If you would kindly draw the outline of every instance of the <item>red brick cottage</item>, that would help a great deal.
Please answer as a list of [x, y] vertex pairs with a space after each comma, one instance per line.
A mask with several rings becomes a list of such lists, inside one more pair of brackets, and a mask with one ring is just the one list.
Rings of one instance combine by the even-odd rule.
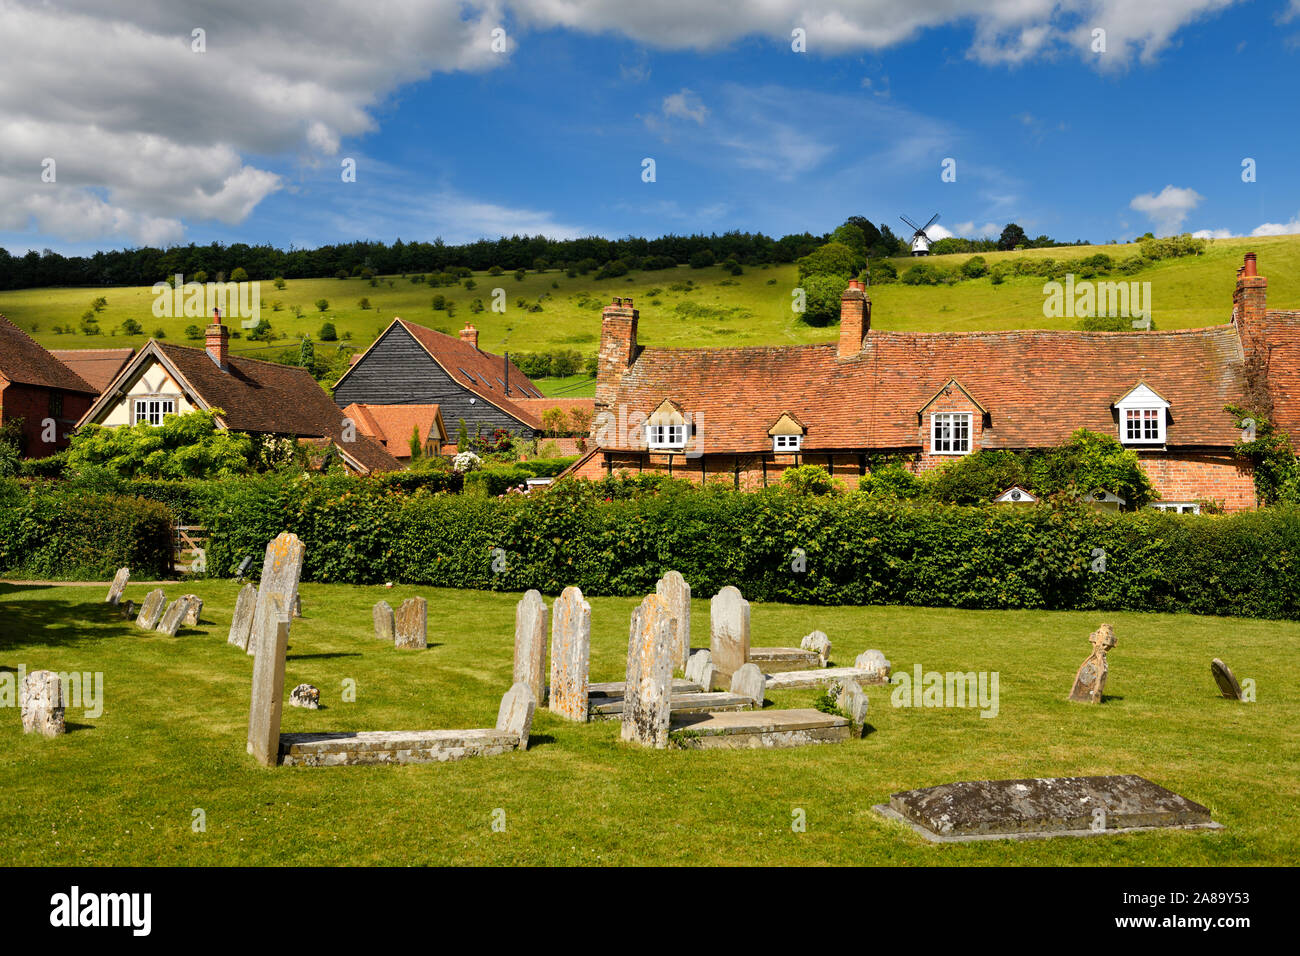
[[649, 350], [636, 344], [638, 313], [630, 299], [616, 299], [603, 311], [593, 448], [567, 473], [592, 478], [617, 471], [659, 471], [751, 488], [778, 480], [787, 467], [811, 462], [852, 481], [866, 472], [869, 455], [912, 454], [920, 472], [980, 449], [1024, 449], [1061, 444], [1079, 427], [1111, 434], [1137, 452], [1161, 497], [1160, 506], [1191, 509], [1200, 499], [1217, 499], [1232, 511], [1256, 506], [1250, 464], [1233, 453], [1241, 432], [1225, 404], [1266, 406], [1279, 426], [1300, 435], [1300, 312], [1266, 310], [1266, 278], [1257, 274], [1254, 253], [1238, 272], [1232, 319], [1227, 324], [1191, 330], [1116, 332], [1040, 331], [909, 333], [872, 330], [869, 293], [855, 280], [842, 295], [839, 342], [805, 346]]
[[0, 427], [20, 420], [24, 456], [31, 458], [42, 458], [66, 447], [69, 436], [77, 422], [98, 396], [98, 390], [66, 366], [5, 317], [0, 315]]

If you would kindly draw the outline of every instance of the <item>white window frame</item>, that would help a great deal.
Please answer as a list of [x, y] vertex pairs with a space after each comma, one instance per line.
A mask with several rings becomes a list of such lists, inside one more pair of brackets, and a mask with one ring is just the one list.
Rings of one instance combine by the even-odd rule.
[[[144, 421], [153, 426], [161, 426], [166, 414], [176, 414], [176, 397], [172, 397], [156, 395], [132, 397], [131, 425]], [[144, 406], [143, 415], [140, 406]]]
[[1127, 445], [1162, 445], [1165, 441], [1165, 408], [1161, 406], [1141, 405], [1122, 405], [1120, 409], [1120, 433], [1121, 443]]
[[773, 451], [776, 454], [789, 453], [796, 453], [801, 451], [802, 435], [794, 434], [778, 434], [773, 436]]
[[[942, 412], [932, 413], [930, 432], [932, 454], [957, 456], [970, 454], [973, 446], [973, 413], [965, 412]], [[964, 425], [964, 442], [959, 433]]]
[[660, 450], [679, 451], [685, 449], [687, 424], [683, 423], [667, 423], [663, 424], [649, 424], [645, 425], [647, 448], [654, 450]]
[[1164, 512], [1168, 512], [1180, 514], [1201, 514], [1201, 506], [1199, 502], [1181, 501], [1161, 501], [1154, 502], [1149, 506], [1156, 510]]

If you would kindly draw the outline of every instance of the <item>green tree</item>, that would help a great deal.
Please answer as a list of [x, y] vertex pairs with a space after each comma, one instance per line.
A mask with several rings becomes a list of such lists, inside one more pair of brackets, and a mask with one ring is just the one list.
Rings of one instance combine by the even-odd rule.
[[1022, 228], [1018, 224], [1008, 223], [1002, 232], [998, 241], [998, 249], [1004, 251], [1012, 250], [1018, 247], [1028, 247], [1028, 238]]
[[815, 326], [825, 326], [839, 322], [841, 296], [847, 286], [847, 279], [839, 276], [818, 274], [806, 277], [802, 283], [805, 299], [804, 323]]
[[204, 338], [204, 330], [197, 325], [191, 324], [185, 328], [184, 332], [185, 336], [188, 340], [198, 340]]
[[338, 337], [336, 329], [333, 323], [327, 321], [321, 325], [318, 335], [319, 339], [324, 342], [331, 342], [336, 341]]
[[248, 273], [243, 267], [236, 267], [230, 274], [230, 282], [244, 282], [248, 281]]
[[326, 311], [329, 307], [328, 299], [323, 298], [316, 300], [315, 305], [320, 312]]
[[124, 334], [131, 335], [137, 335], [142, 334], [143, 329], [140, 323], [132, 317], [124, 320], [121, 327]]
[[314, 369], [315, 357], [314, 345], [309, 337], [305, 336], [301, 339], [298, 360], [298, 365], [304, 368]]
[[105, 427], [97, 425], [87, 425], [73, 435], [67, 454], [67, 471], [74, 476], [100, 470], [125, 479], [138, 478], [186, 479], [191, 478], [225, 478], [250, 473], [253, 444], [248, 435], [219, 429], [215, 417], [224, 414], [219, 408], [180, 415], [166, 415], [161, 425], [153, 426], [144, 421], [132, 426]]
[[287, 283], [283, 276], [276, 276], [273, 281], [274, 287], [278, 290], [284, 290]]
[[810, 275], [833, 275], [843, 278], [845, 286], [849, 277], [856, 275], [861, 263], [851, 248], [843, 243], [834, 241], [825, 244], [798, 261], [800, 282]]

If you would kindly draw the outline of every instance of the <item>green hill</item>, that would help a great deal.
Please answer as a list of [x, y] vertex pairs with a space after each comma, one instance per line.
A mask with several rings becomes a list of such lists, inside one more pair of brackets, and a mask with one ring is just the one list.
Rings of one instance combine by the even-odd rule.
[[[272, 342], [231, 341], [234, 353], [266, 358], [293, 346], [304, 333], [317, 340], [318, 355], [335, 347], [318, 339], [323, 322], [333, 323], [343, 344], [363, 350], [395, 315], [452, 333], [470, 321], [480, 329], [480, 345], [486, 350], [520, 352], [565, 348], [591, 355], [597, 349], [601, 306], [615, 296], [633, 296], [640, 311], [639, 341], [655, 347], [725, 346], [804, 343], [834, 340], [836, 327], [809, 327], [791, 309], [791, 293], [798, 281], [795, 265], [748, 266], [735, 277], [716, 267], [696, 270], [683, 266], [604, 280], [556, 272], [473, 276], [477, 288], [434, 287], [399, 276], [382, 277], [374, 287], [365, 278], [294, 279], [279, 291], [268, 281], [261, 282], [262, 313], [280, 338]], [[1269, 278], [1269, 304], [1279, 308], [1300, 308], [1300, 236], [1210, 241], [1204, 255], [1156, 261], [1130, 276], [1110, 275], [1108, 279], [1151, 283], [1152, 316], [1158, 329], [1189, 328], [1228, 321], [1235, 272], [1245, 251], [1258, 252], [1260, 272]], [[0, 311], [47, 347], [65, 349], [141, 345], [160, 328], [168, 340], [186, 343], [185, 328], [206, 323], [206, 318], [154, 318], [150, 287], [110, 288], [48, 288], [0, 292]], [[995, 285], [988, 277], [944, 285], [875, 284], [871, 289], [873, 326], [887, 330], [954, 331], [1076, 327], [1074, 318], [1044, 318], [1043, 277], [1018, 276]], [[1064, 247], [982, 254], [989, 264], [1018, 257], [1076, 259], [1103, 252], [1117, 261], [1139, 253], [1137, 245]], [[98, 321], [103, 334], [55, 333], [55, 326], [77, 328], [81, 317], [98, 295], [108, 299]], [[970, 259], [969, 254], [930, 257], [927, 262], [953, 267]], [[489, 311], [494, 288], [504, 289], [507, 308], [503, 314]], [[435, 294], [453, 302], [454, 314], [432, 309]], [[125, 335], [120, 325], [129, 318], [141, 323], [143, 334]], [[468, 306], [478, 297], [489, 309], [473, 314]], [[893, 260], [900, 274], [916, 260]], [[573, 381], [552, 381], [549, 388], [572, 387]], [[323, 312], [314, 303], [329, 300]], [[527, 311], [540, 300], [541, 311]]]

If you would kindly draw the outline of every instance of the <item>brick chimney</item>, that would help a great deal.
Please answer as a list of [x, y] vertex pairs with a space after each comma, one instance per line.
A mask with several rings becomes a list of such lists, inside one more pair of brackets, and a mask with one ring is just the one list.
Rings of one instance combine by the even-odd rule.
[[611, 304], [603, 307], [595, 402], [597, 408], [608, 408], [612, 403], [622, 377], [637, 355], [637, 327], [639, 311], [635, 309], [631, 298], [614, 298]]
[[224, 371], [228, 370], [228, 349], [229, 329], [221, 323], [219, 313], [214, 313], [214, 321], [206, 327], [205, 345], [207, 353], [217, 366]]
[[467, 326], [459, 332], [459, 338], [469, 344], [476, 349], [478, 348], [478, 330], [471, 324], [467, 322]]
[[841, 295], [841, 321], [837, 354], [839, 358], [848, 358], [860, 355], [864, 341], [870, 327], [870, 301], [862, 284], [857, 278], [850, 280], [848, 288]]
[[1233, 300], [1233, 319], [1243, 346], [1247, 350], [1254, 348], [1266, 317], [1266, 299], [1267, 279], [1257, 273], [1256, 253], [1245, 253], [1243, 266], [1238, 270]]

